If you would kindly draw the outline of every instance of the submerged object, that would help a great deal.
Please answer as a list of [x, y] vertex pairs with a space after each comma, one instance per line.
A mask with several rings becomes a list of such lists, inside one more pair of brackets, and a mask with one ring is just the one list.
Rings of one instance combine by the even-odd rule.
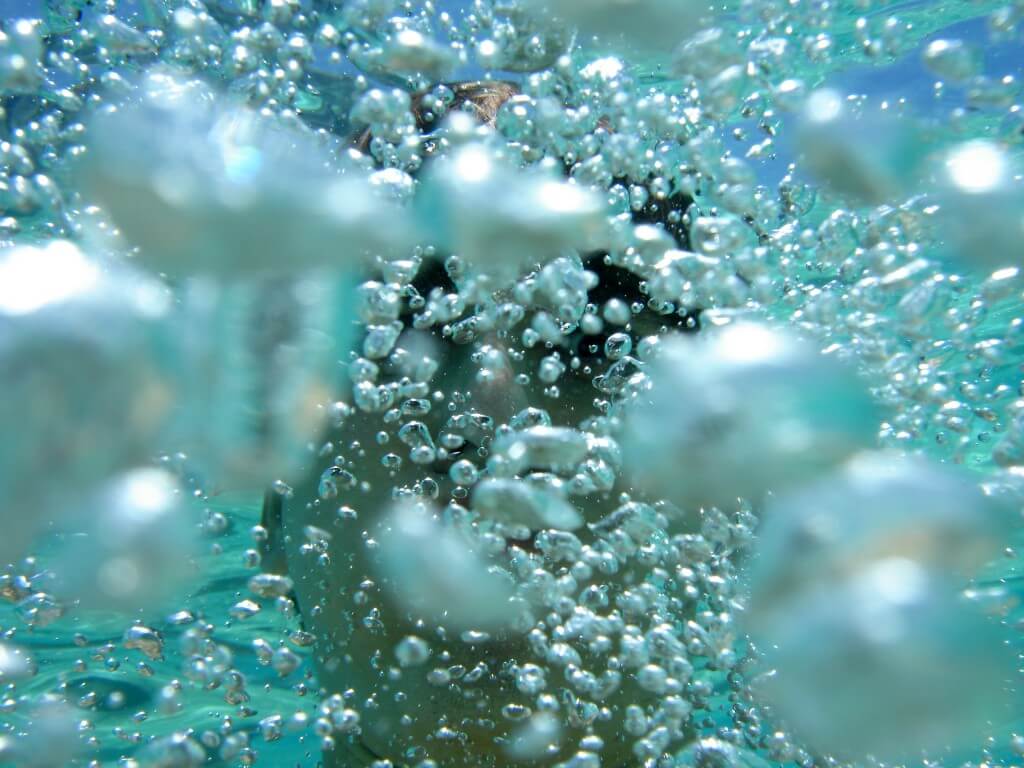
[[853, 372], [787, 332], [764, 325], [741, 321], [691, 339], [681, 337], [665, 341], [647, 373], [649, 385], [623, 406], [624, 426], [621, 441], [627, 466], [641, 486], [656, 489], [681, 506], [730, 505], [739, 497], [758, 498], [768, 490], [779, 490], [811, 479], [874, 442], [879, 422], [873, 402]]
[[[340, 692], [324, 701], [322, 728], [331, 764], [346, 767], [375, 759], [431, 761], [448, 766], [552, 764], [575, 759], [583, 764], [631, 765], [685, 744], [693, 730], [685, 690], [694, 673], [683, 642], [672, 635], [671, 622], [689, 615], [689, 605], [664, 603], [659, 588], [645, 582], [655, 557], [681, 557], [664, 533], [664, 516], [646, 504], [622, 504], [618, 446], [599, 423], [576, 428], [594, 394], [593, 371], [566, 367], [558, 378], [558, 396], [539, 399], [551, 383], [536, 372], [552, 351], [537, 343], [519, 353], [495, 334], [473, 343], [456, 332], [427, 337], [422, 314], [405, 313], [400, 293], [376, 279], [360, 287], [358, 309], [369, 339], [375, 326], [395, 318], [404, 328], [388, 356], [353, 360], [343, 417], [322, 438], [330, 452], [309, 456], [307, 469], [265, 508], [264, 524], [282, 548], [307, 630], [317, 635], [317, 675], [325, 689]], [[536, 274], [523, 274], [508, 290], [521, 297], [531, 288], [534, 311], [584, 312], [587, 290], [580, 258], [563, 257]], [[415, 280], [430, 291], [426, 306], [443, 303], [430, 272]], [[629, 706], [648, 712], [625, 731], [622, 725]], [[659, 322], [637, 310], [636, 328]], [[281, 568], [277, 554], [266, 551], [262, 562]], [[618, 274], [598, 265], [592, 279]], [[601, 524], [583, 525], [623, 506]], [[583, 335], [566, 337], [566, 344], [584, 344]], [[517, 407], [532, 400], [547, 407]], [[605, 360], [587, 358], [603, 370]]]
[[[943, 229], [970, 180], [951, 183], [944, 159], [984, 137], [1012, 212], [1020, 129], [1014, 3], [973, 3], [556, 1], [399, 2], [395, 0], [45, 0], [44, 23], [0, 22], [0, 238], [38, 248], [59, 237], [124, 251], [102, 274], [130, 263], [164, 273], [160, 345], [140, 344], [170, 396], [147, 448], [80, 476], [51, 466], [36, 490], [72, 501], [56, 518], [6, 506], [9, 539], [37, 519], [53, 525], [0, 576], [0, 619], [6, 648], [23, 648], [36, 662], [4, 658], [0, 761], [23, 765], [323, 765], [345, 768], [573, 768], [813, 766], [871, 749], [895, 762], [958, 765], [1013, 766], [1024, 745], [992, 705], [1021, 681], [994, 625], [1020, 623], [1019, 546], [948, 473], [878, 459], [866, 470], [881, 490], [833, 469], [851, 451], [878, 443], [975, 467], [1009, 499], [1020, 472], [1021, 271], [1011, 265], [1014, 217], [975, 211], [1000, 271], [990, 279], [940, 264], [943, 252], [984, 265]], [[114, 523], [118, 488], [156, 453], [183, 490], [147, 522]], [[772, 321], [750, 346], [775, 362], [722, 363], [719, 325], [754, 315]], [[808, 91], [830, 81], [842, 107], [808, 142], [793, 124]], [[767, 539], [790, 508], [840, 533], [819, 548], [804, 530], [776, 551]], [[766, 589], [745, 600], [744, 565], [764, 547]], [[472, 147], [495, 161], [485, 181], [451, 167]], [[793, 359], [771, 350], [787, 327], [815, 341]], [[665, 407], [650, 414], [637, 451], [629, 416], [657, 394]], [[74, 712], [58, 729], [45, 728], [44, 689]], [[142, 438], [122, 412], [96, 438]], [[443, 82], [457, 65], [485, 77], [523, 73], [507, 81]], [[927, 188], [918, 185], [918, 153], [942, 158]], [[957, 33], [971, 47], [986, 27], [985, 59], [941, 40]], [[72, 405], [103, 400], [73, 368], [66, 378], [82, 390]], [[37, 445], [15, 417], [7, 451]], [[95, 589], [102, 571], [115, 571], [123, 596]], [[90, 417], [59, 411], [77, 441]], [[964, 593], [963, 582], [994, 551], [1002, 553]], [[682, 333], [709, 341], [676, 359]], [[777, 671], [761, 698], [760, 656]], [[959, 165], [984, 179], [984, 152]], [[266, 486], [266, 513], [257, 525], [253, 497]], [[835, 363], [854, 360], [870, 390]], [[820, 149], [819, 187], [803, 181]], [[50, 268], [40, 284], [58, 287], [68, 275]], [[202, 535], [195, 558], [175, 541]], [[10, 44], [21, 26], [33, 27], [24, 48]], [[179, 585], [196, 563], [202, 584]], [[112, 534], [139, 525], [144, 541]], [[58, 544], [82, 547], [65, 561]]]

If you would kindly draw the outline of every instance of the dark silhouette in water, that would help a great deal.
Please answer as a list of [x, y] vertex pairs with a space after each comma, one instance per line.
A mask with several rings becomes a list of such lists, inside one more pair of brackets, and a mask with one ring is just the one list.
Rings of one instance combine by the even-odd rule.
[[[271, 490], [264, 499], [263, 524], [270, 534], [264, 546], [263, 569], [291, 575], [304, 627], [318, 636], [316, 655], [321, 693], [347, 695], [346, 705], [363, 713], [358, 737], [338, 736], [336, 750], [324, 753], [325, 765], [343, 768], [366, 765], [383, 758], [409, 767], [428, 757], [444, 768], [499, 767], [522, 763], [507, 756], [507, 742], [522, 724], [501, 717], [504, 705], [532, 706], [533, 699], [516, 689], [511, 666], [534, 658], [523, 636], [508, 631], [481, 645], [466, 644], [404, 614], [375, 579], [366, 540], [388, 535], [379, 528], [381, 515], [393, 504], [393, 488], [416, 489], [445, 503], [456, 488], [446, 470], [458, 456], [472, 458], [481, 467], [494, 429], [528, 407], [544, 408], [555, 426], [575, 426], [601, 412], [593, 379], [609, 365], [602, 352], [608, 332], [589, 336], [575, 330], [560, 351], [566, 364], [575, 354], [581, 362], [578, 368], [567, 367], [554, 398], [535, 377], [541, 359], [554, 351], [544, 344], [524, 349], [517, 330], [489, 333], [461, 345], [438, 330], [413, 331], [408, 321], [396, 348], [420, 333], [440, 365], [429, 389], [446, 395], [419, 419], [436, 438], [455, 415], [443, 406], [459, 392], [462, 411], [480, 423], [479, 438], [453, 450], [447, 460], [422, 467], [405, 459], [399, 468], [386, 469], [381, 458], [397, 450], [393, 439], [381, 445], [378, 434], [396, 431], [380, 414], [354, 411], [348, 421], [323, 438], [344, 461], [335, 474], [341, 480], [336, 498], [322, 499], [317, 489], [331, 459], [314, 460], [289, 499]], [[567, 759], [578, 750], [578, 739], [588, 731], [603, 739], [602, 764], [611, 768], [636, 764], [631, 738], [622, 728], [622, 712], [629, 704], [653, 704], [658, 698], [625, 675], [620, 687], [600, 702], [600, 710], [584, 712], [565, 702], [558, 718], [576, 725], [562, 734], [561, 747], [544, 757], [544, 765]], [[609, 263], [604, 253], [584, 254], [584, 266], [598, 277], [587, 299], [599, 307], [609, 299], [646, 303], [640, 276]], [[450, 85], [455, 97], [450, 109], [470, 109], [482, 123], [493, 125], [502, 105], [519, 91], [511, 82], [475, 82]], [[661, 315], [648, 308], [633, 314], [628, 327], [633, 339], [674, 330], [693, 331], [699, 329], [699, 313]], [[693, 200], [683, 194], [649, 205], [634, 220], [664, 225], [684, 248], [688, 245], [682, 215]], [[426, 638], [434, 652], [426, 665], [393, 675], [395, 644], [410, 634]], [[456, 288], [439, 257], [424, 258], [412, 285], [422, 297], [437, 289], [450, 294]], [[505, 356], [508, 368], [482, 386], [472, 354], [487, 344], [502, 350], [519, 349], [523, 355]], [[592, 523], [618, 507], [620, 493], [631, 490], [619, 483], [610, 491], [571, 499]], [[443, 685], [427, 682], [427, 672], [434, 667], [483, 671], [473, 684], [458, 677]], [[309, 525], [330, 534], [328, 567], [318, 563], [318, 551], [309, 545]], [[620, 586], [641, 582], [644, 573], [631, 566], [612, 576], [597, 574], [593, 580]], [[432, 131], [438, 118], [422, 111], [422, 97], [413, 101], [419, 130]], [[357, 147], [366, 152], [372, 138], [367, 130], [354, 140]], [[531, 541], [509, 542], [510, 550], [533, 551]], [[575, 532], [585, 544], [597, 534], [585, 528]], [[359, 518], [338, 514], [339, 507], [354, 509]], [[379, 361], [388, 381], [387, 361]], [[549, 693], [564, 687], [554, 682]], [[437, 736], [442, 725], [449, 736]]]

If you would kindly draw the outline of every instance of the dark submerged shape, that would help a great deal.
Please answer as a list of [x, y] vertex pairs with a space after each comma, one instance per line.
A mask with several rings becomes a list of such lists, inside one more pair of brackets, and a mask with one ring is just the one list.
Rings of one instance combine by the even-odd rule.
[[[413, 766], [428, 758], [447, 768], [498, 767], [525, 764], [509, 757], [506, 745], [523, 724], [501, 716], [506, 705], [530, 708], [533, 700], [515, 688], [514, 666], [537, 658], [524, 635], [505, 630], [483, 644], [468, 644], [452, 633], [405, 614], [375, 579], [368, 539], [387, 538], [379, 519], [393, 503], [393, 489], [399, 488], [444, 503], [470, 504], [448, 476], [448, 467], [460, 457], [474, 458], [481, 467], [495, 428], [530, 407], [545, 409], [554, 426], [574, 426], [602, 413], [604, 395], [593, 381], [611, 365], [602, 352], [608, 335], [623, 328], [607, 326], [601, 334], [586, 335], [577, 328], [560, 352], [566, 365], [576, 355], [581, 365], [569, 367], [558, 382], [559, 396], [551, 397], [535, 376], [541, 359], [554, 350], [543, 343], [525, 349], [521, 342], [522, 323], [512, 330], [475, 335], [465, 344], [434, 327], [425, 332], [410, 330], [411, 310], [402, 312], [405, 329], [397, 347], [412, 333], [426, 333], [435, 344], [430, 353], [441, 363], [429, 388], [446, 396], [419, 419], [435, 437], [460, 416], [476, 424], [476, 437], [432, 465], [419, 466], [406, 459], [398, 469], [385, 469], [381, 457], [402, 449], [393, 441], [380, 445], [376, 435], [387, 427], [382, 414], [357, 411], [325, 437], [337, 458], [314, 460], [289, 497], [268, 490], [264, 500], [263, 523], [270, 533], [264, 545], [263, 571], [290, 574], [305, 629], [317, 634], [316, 661], [323, 695], [341, 693], [346, 705], [362, 713], [358, 735], [337, 737], [335, 750], [324, 752], [324, 766], [348, 768], [387, 758], [396, 766]], [[636, 764], [631, 738], [622, 728], [624, 707], [657, 703], [659, 696], [643, 689], [625, 671], [620, 686], [601, 701], [598, 711], [564, 700], [559, 718], [574, 725], [563, 730], [559, 751], [543, 756], [546, 764], [568, 759], [577, 751], [580, 737], [589, 731], [603, 739], [602, 765], [612, 768]], [[598, 278], [587, 299], [599, 308], [611, 298], [647, 305], [641, 276], [611, 263], [605, 253], [582, 254], [585, 268]], [[519, 92], [514, 84], [500, 81], [449, 84], [455, 97], [448, 110], [468, 109], [484, 124], [494, 125], [501, 106]], [[693, 199], [681, 193], [662, 201], [653, 198], [633, 220], [663, 226], [683, 249], [689, 245], [683, 215]], [[669, 330], [698, 331], [700, 311], [661, 315], [649, 308], [633, 314], [628, 329], [634, 340]], [[424, 258], [411, 285], [420, 296], [457, 291], [441, 256]], [[484, 387], [475, 381], [473, 355], [487, 345], [522, 353], [506, 357], [509, 369]], [[395, 677], [394, 645], [410, 634], [428, 641], [433, 653], [425, 665], [403, 670]], [[619, 507], [619, 494], [633, 490], [619, 483], [609, 492], [571, 498], [592, 524]], [[644, 570], [632, 566], [612, 576], [596, 573], [592, 579], [621, 588], [643, 582]], [[309, 525], [331, 534], [328, 569], [317, 564], [318, 550], [309, 544]], [[419, 130], [426, 133], [435, 128], [439, 118], [422, 110], [422, 94], [412, 100]], [[443, 686], [427, 682], [427, 672], [435, 667], [463, 671]], [[509, 542], [505, 556], [527, 553], [540, 557], [533, 538]], [[324, 499], [317, 492], [326, 469], [337, 482], [338, 496]], [[574, 532], [584, 544], [597, 540], [601, 531], [584, 528]], [[367, 130], [353, 141], [357, 149], [368, 151], [372, 137]], [[382, 381], [395, 378], [386, 360], [381, 360]], [[339, 507], [355, 509], [358, 519], [342, 519]], [[561, 692], [565, 684], [552, 679], [547, 692]], [[523, 372], [531, 378], [526, 386], [516, 380]], [[444, 406], [459, 401], [455, 412]], [[616, 179], [627, 184], [647, 181]]]

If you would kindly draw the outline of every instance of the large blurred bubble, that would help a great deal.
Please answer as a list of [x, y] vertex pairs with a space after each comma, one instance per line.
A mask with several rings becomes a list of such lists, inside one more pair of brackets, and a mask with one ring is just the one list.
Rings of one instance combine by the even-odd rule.
[[169, 374], [164, 323], [170, 309], [170, 293], [160, 284], [114, 263], [105, 264], [89, 258], [70, 242], [57, 240], [44, 247], [21, 246], [0, 251], [0, 364], [5, 380], [0, 419], [12, 436], [0, 450], [0, 486], [4, 487], [6, 533], [0, 546], [0, 561], [18, 555], [31, 536], [83, 493], [115, 472], [151, 458], [176, 394]]
[[680, 337], [665, 342], [659, 356], [649, 365], [649, 384], [622, 410], [625, 423], [622, 440], [625, 459], [639, 486], [664, 494], [678, 504], [689, 506], [734, 504], [738, 497], [760, 497], [767, 490], [781, 489], [813, 478], [874, 441], [879, 425], [877, 412], [863, 385], [851, 370], [783, 330], [742, 321], [694, 338]]
[[981, 563], [994, 554], [1007, 533], [1007, 509], [985, 497], [967, 476], [923, 461], [885, 454], [865, 455], [800, 491], [779, 495], [766, 507], [758, 557], [748, 573], [751, 592], [745, 624], [763, 655], [766, 671], [759, 687], [766, 697], [814, 749], [849, 759], [872, 755], [881, 760], [902, 760], [951, 748], [971, 746], [988, 723], [1009, 717], [1015, 660], [997, 620], [986, 616], [959, 592]]
[[239, 271], [267, 270], [290, 273], [311, 267], [345, 266], [369, 252], [399, 253], [413, 243], [404, 218], [372, 191], [364, 174], [351, 167], [347, 175], [311, 132], [298, 123], [270, 117], [237, 105], [200, 82], [164, 69], [153, 69], [140, 81], [137, 99], [97, 115], [90, 128], [91, 144], [79, 171], [82, 185], [105, 206], [130, 243], [140, 247], [140, 260], [156, 269], [176, 276], [199, 273], [237, 276]]
[[433, 623], [459, 630], [495, 630], [511, 625], [516, 613], [510, 599], [513, 595], [513, 584], [509, 576], [489, 566], [472, 547], [471, 538], [439, 522], [435, 511], [422, 503], [398, 503], [382, 523], [378, 534], [379, 544], [378, 565], [380, 578], [394, 599], [409, 613]]
[[84, 607], [132, 612], [142, 610], [152, 611], [180, 593], [195, 575], [192, 559], [198, 552], [199, 536], [198, 521], [175, 478], [161, 469], [139, 469], [118, 476], [94, 493], [79, 499], [75, 524], [78, 530], [68, 534], [66, 545], [58, 551], [56, 569], [61, 593], [78, 601]]

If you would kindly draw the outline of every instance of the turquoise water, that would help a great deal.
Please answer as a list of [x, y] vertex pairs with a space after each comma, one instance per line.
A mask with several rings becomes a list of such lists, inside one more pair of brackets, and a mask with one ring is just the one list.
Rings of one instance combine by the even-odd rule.
[[[88, 368], [59, 346], [33, 348], [22, 364], [61, 359], [27, 386], [10, 373], [9, 441], [2, 477], [10, 484], [10, 559], [0, 590], [2, 641], [35, 659], [31, 675], [1, 660], [0, 757], [16, 765], [318, 765], [324, 735], [336, 741], [335, 765], [370, 765], [365, 752], [424, 766], [423, 743], [384, 755], [372, 705], [362, 709], [363, 738], [331, 720], [336, 664], [351, 649], [358, 682], [387, 666], [416, 669], [416, 643], [396, 644], [412, 631], [456, 655], [495, 642], [478, 718], [534, 727], [500, 750], [468, 725], [455, 764], [591, 765], [600, 751], [567, 703], [588, 684], [570, 673], [610, 654], [593, 636], [624, 634], [615, 623], [565, 629], [574, 608], [667, 628], [692, 658], [690, 683], [671, 688], [681, 670], [638, 663], [610, 708], [598, 742], [626, 733], [651, 742], [604, 765], [876, 763], [858, 752], [861, 737], [886, 762], [1012, 765], [1020, 760], [1021, 542], [1021, 284], [1017, 269], [1024, 201], [1021, 191], [1021, 6], [999, 2], [805, 2], [716, 3], [713, 23], [728, 37], [676, 64], [652, 28], [696, 3], [660, 15], [625, 40], [583, 11], [570, 58], [543, 68], [525, 54], [490, 66], [486, 17], [511, 13], [503, 4], [152, 2], [53, 2], [2, 9], [3, 253], [70, 240], [111, 275], [127, 264], [151, 283], [118, 282], [112, 292], [145, 299], [154, 331], [90, 309], [27, 327], [15, 319], [36, 310], [23, 291], [0, 295], [8, 338], [33, 340], [90, 323], [141, 373], [121, 390], [124, 368]], [[907, 472], [909, 491], [895, 483], [891, 515], [848, 514], [838, 540], [802, 562], [799, 547], [753, 572], [759, 516], [771, 530], [772, 503], [812, 521], [817, 502], [786, 495], [829, 482], [853, 499], [863, 487], [836, 472], [856, 452], [878, 448], [922, 454], [937, 466], [965, 468], [967, 480]], [[893, 644], [906, 669], [931, 654], [964, 676], [893, 676], [874, 701], [828, 694], [882, 673], [829, 606], [876, 606], [854, 574], [885, 557], [918, 564], [882, 580], [912, 592], [918, 578], [943, 585]], [[413, 91], [491, 76], [513, 80], [532, 100], [528, 119], [505, 106], [493, 135], [457, 123], [417, 128], [407, 102], [365, 97], [369, 87]], [[182, 483], [176, 522], [146, 528], [106, 571], [110, 499], [93, 488], [139, 463], [140, 454]], [[962, 734], [941, 710], [879, 723], [866, 714], [905, 685], [935, 682], [936, 696], [973, 675], [982, 691], [963, 689]], [[567, 648], [540, 652], [505, 635], [507, 586], [481, 563], [499, 562], [540, 606], [530, 617]], [[456, 43], [441, 52], [416, 42], [375, 54], [380, 29], [345, 15], [415, 18], [426, 33]], [[742, 342], [742, 356], [682, 344], [752, 316], [780, 335]], [[540, 662], [562, 699], [541, 702], [527, 682], [516, 688], [535, 710], [501, 709], [528, 657]], [[756, 710], [757, 656], [778, 643], [778, 712]], [[935, 84], [962, 61], [922, 62], [925, 46], [946, 37], [973, 47], [966, 78]], [[687, 220], [644, 207], [655, 178], [696, 202]], [[392, 491], [440, 511], [425, 531], [390, 509]], [[354, 405], [343, 427], [317, 432], [321, 402]], [[249, 586], [262, 570], [292, 578], [277, 600]], [[991, 532], [988, 506], [962, 489], [982, 483], [1006, 504]], [[823, 85], [839, 93], [837, 122], [807, 98]], [[455, 726], [469, 705], [446, 718], [433, 694], [416, 717]], [[22, 461], [21, 445], [62, 446], [58, 458]], [[376, 137], [361, 161], [345, 153], [362, 126]], [[284, 518], [264, 515], [264, 488], [276, 480]], [[584, 74], [589, 63], [616, 56], [624, 76]], [[24, 86], [17, 72], [36, 44], [41, 75]], [[55, 412], [71, 425], [65, 439], [38, 440]], [[163, 645], [126, 643], [131, 624], [154, 629]], [[440, 147], [433, 165], [410, 139], [426, 130]], [[193, 739], [179, 754], [154, 754], [151, 741]], [[493, 427], [444, 420], [465, 413], [493, 414]], [[563, 338], [588, 333], [601, 343], [570, 353]], [[652, 722], [626, 724], [634, 692]], [[388, 381], [395, 408], [366, 405]], [[384, 541], [382, 566], [359, 547], [376, 537]], [[415, 370], [415, 355], [435, 357], [436, 379]], [[907, 617], [870, 614], [872, 626], [892, 629]], [[170, 427], [148, 427], [167, 395]], [[817, 695], [800, 677], [830, 672]], [[397, 334], [434, 327], [421, 346]], [[980, 620], [951, 597], [965, 587]], [[46, 19], [34, 33], [16, 31], [21, 18]], [[550, 410], [555, 437], [527, 406]], [[578, 531], [577, 550], [556, 536], [564, 528]], [[57, 378], [50, 403], [30, 397]], [[544, 116], [543, 98], [574, 115]], [[529, 746], [551, 728], [552, 751]], [[50, 726], [41, 705], [62, 702]], [[662, 222], [657, 234], [636, 227], [647, 218]], [[379, 673], [373, 697], [392, 694]], [[900, 733], [920, 748], [907, 758]]]
[[[4, 626], [10, 628], [10, 638], [33, 650], [39, 665], [39, 674], [29, 685], [19, 686], [18, 694], [30, 696], [54, 691], [77, 701], [94, 692], [99, 703], [82, 707], [82, 716], [94, 720], [97, 743], [93, 758], [114, 765], [154, 737], [185, 731], [220, 733], [226, 718], [237, 723], [237, 732], [252, 734], [252, 747], [268, 765], [314, 765], [316, 749], [293, 737], [267, 744], [255, 734], [259, 720], [276, 713], [316, 712], [315, 694], [300, 696], [296, 690], [302, 686], [315, 690], [315, 682], [299, 673], [283, 680], [271, 669], [259, 665], [250, 644], [255, 637], [279, 638], [299, 629], [299, 621], [269, 612], [243, 622], [226, 620], [226, 611], [246, 590], [246, 582], [252, 573], [241, 565], [242, 552], [247, 548], [246, 529], [260, 520], [256, 499], [241, 497], [233, 503], [213, 499], [201, 507], [228, 516], [233, 529], [209, 541], [209, 551], [197, 559], [188, 598], [183, 604], [195, 619], [186, 624], [174, 625], [160, 611], [146, 615], [145, 623], [164, 634], [164, 658], [154, 660], [137, 651], [127, 651], [121, 646], [125, 626], [124, 615], [95, 612], [60, 619], [46, 627], [28, 630], [10, 605], [5, 605]], [[186, 680], [181, 670], [192, 656], [181, 649], [185, 630], [208, 623], [217, 646], [227, 649], [234, 658], [234, 666], [248, 676], [252, 699], [241, 707], [226, 704], [222, 687], [206, 690], [197, 685], [181, 695], [177, 712], [159, 712], [156, 707], [162, 687], [174, 680]], [[126, 694], [123, 707], [103, 703], [116, 690]], [[11, 729], [24, 727], [27, 719], [5, 718]], [[150, 713], [144, 722], [133, 718], [140, 710]], [[308, 649], [296, 648], [298, 654], [308, 658]], [[223, 760], [213, 764], [237, 764], [236, 760]]]

